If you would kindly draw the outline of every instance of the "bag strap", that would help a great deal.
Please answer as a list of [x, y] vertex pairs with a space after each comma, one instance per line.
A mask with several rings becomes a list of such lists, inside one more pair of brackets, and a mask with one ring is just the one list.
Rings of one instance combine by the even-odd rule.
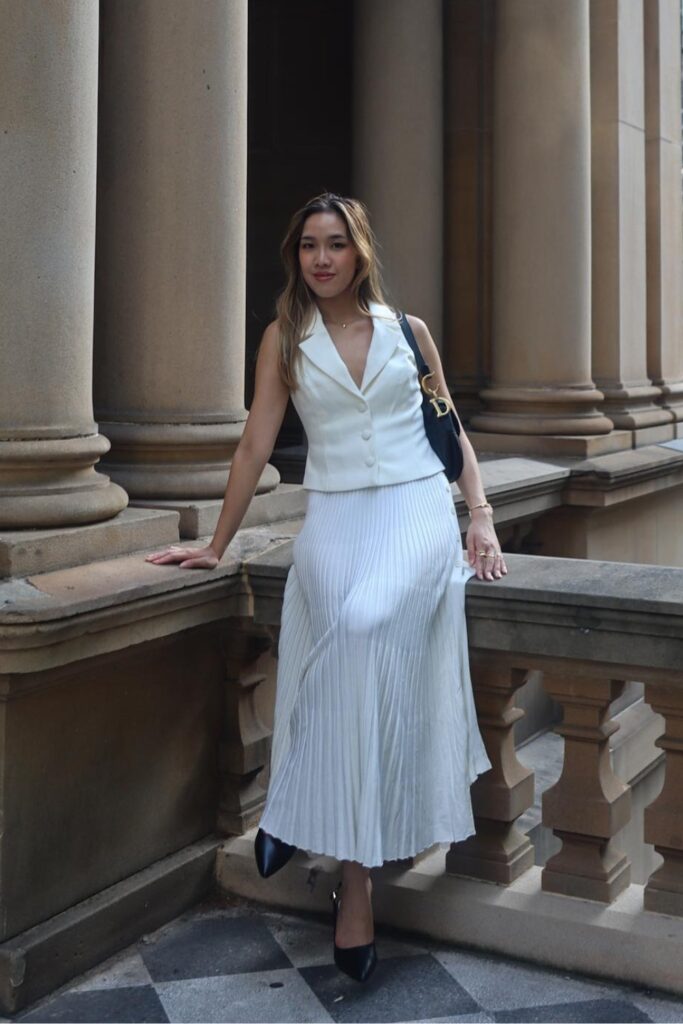
[[[399, 313], [399, 323], [404, 335], [410, 346], [415, 356], [418, 369], [418, 378], [422, 388], [422, 378], [430, 372], [429, 367], [424, 358], [418, 345], [404, 311]], [[451, 407], [451, 417], [456, 430], [456, 434], [460, 435], [461, 427], [459, 419]], [[423, 393], [423, 402], [427, 398]]]
[[412, 350], [416, 360], [418, 370], [420, 377], [424, 377], [429, 372], [429, 368], [420, 350], [404, 311], [399, 313], [399, 323], [403, 333]]

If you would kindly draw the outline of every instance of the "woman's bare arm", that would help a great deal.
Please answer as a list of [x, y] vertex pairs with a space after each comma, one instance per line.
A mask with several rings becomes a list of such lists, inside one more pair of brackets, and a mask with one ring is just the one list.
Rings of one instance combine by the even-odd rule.
[[182, 568], [212, 568], [217, 564], [240, 526], [264, 468], [271, 454], [285, 414], [289, 392], [280, 375], [278, 367], [278, 328], [275, 320], [264, 331], [257, 358], [254, 396], [241, 438], [233, 455], [222, 507], [213, 538], [206, 548], [174, 546], [147, 556], [146, 560], [159, 564], [178, 562]]

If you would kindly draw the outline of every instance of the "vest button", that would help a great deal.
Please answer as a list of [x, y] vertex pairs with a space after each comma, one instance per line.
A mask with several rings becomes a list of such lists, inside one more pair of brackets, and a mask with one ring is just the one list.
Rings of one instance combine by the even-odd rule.
[[368, 440], [371, 436], [371, 431], [368, 429], [364, 429], [361, 435], [363, 439]]
[[375, 458], [371, 455], [367, 457], [365, 461], [368, 466], [372, 466], [375, 462]]

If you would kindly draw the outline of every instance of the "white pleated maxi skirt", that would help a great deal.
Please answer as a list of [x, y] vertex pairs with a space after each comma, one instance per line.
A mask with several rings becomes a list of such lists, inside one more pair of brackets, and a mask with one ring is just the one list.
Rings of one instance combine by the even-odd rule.
[[348, 491], [310, 491], [304, 525], [295, 539], [282, 607], [269, 786], [260, 828], [304, 851], [356, 861], [369, 867], [414, 855], [432, 845], [462, 840], [475, 832], [469, 787], [478, 775], [492, 768], [477, 723], [469, 669], [464, 602], [466, 582], [475, 572], [464, 559], [450, 488], [444, 472], [407, 482]]

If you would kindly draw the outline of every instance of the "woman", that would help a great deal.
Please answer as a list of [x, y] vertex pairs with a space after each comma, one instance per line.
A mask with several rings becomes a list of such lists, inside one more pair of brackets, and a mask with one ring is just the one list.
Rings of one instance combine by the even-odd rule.
[[[156, 564], [179, 563], [181, 568], [215, 568], [239, 527], [275, 443], [290, 394], [306, 430], [309, 446], [303, 486], [309, 491], [305, 522], [296, 539], [283, 600], [270, 783], [256, 843], [257, 866], [265, 877], [282, 866], [297, 847], [341, 860], [343, 897], [333, 891], [335, 963], [358, 981], [368, 979], [375, 965], [370, 869], [386, 861], [406, 858], [435, 843], [459, 841], [474, 833], [469, 786], [490, 765], [477, 724], [467, 658], [463, 587], [472, 575], [492, 582], [507, 572], [472, 446], [461, 430], [464, 467], [458, 483], [470, 511], [465, 562], [448, 479], [426, 436], [415, 358], [393, 311], [384, 300], [375, 243], [362, 202], [326, 192], [308, 202], [293, 217], [281, 249], [287, 277], [274, 320], [265, 330], [257, 355], [255, 396], [231, 467], [223, 505], [213, 539], [205, 548], [174, 546], [147, 557]], [[437, 347], [422, 320], [406, 317], [442, 396], [449, 396]]]

